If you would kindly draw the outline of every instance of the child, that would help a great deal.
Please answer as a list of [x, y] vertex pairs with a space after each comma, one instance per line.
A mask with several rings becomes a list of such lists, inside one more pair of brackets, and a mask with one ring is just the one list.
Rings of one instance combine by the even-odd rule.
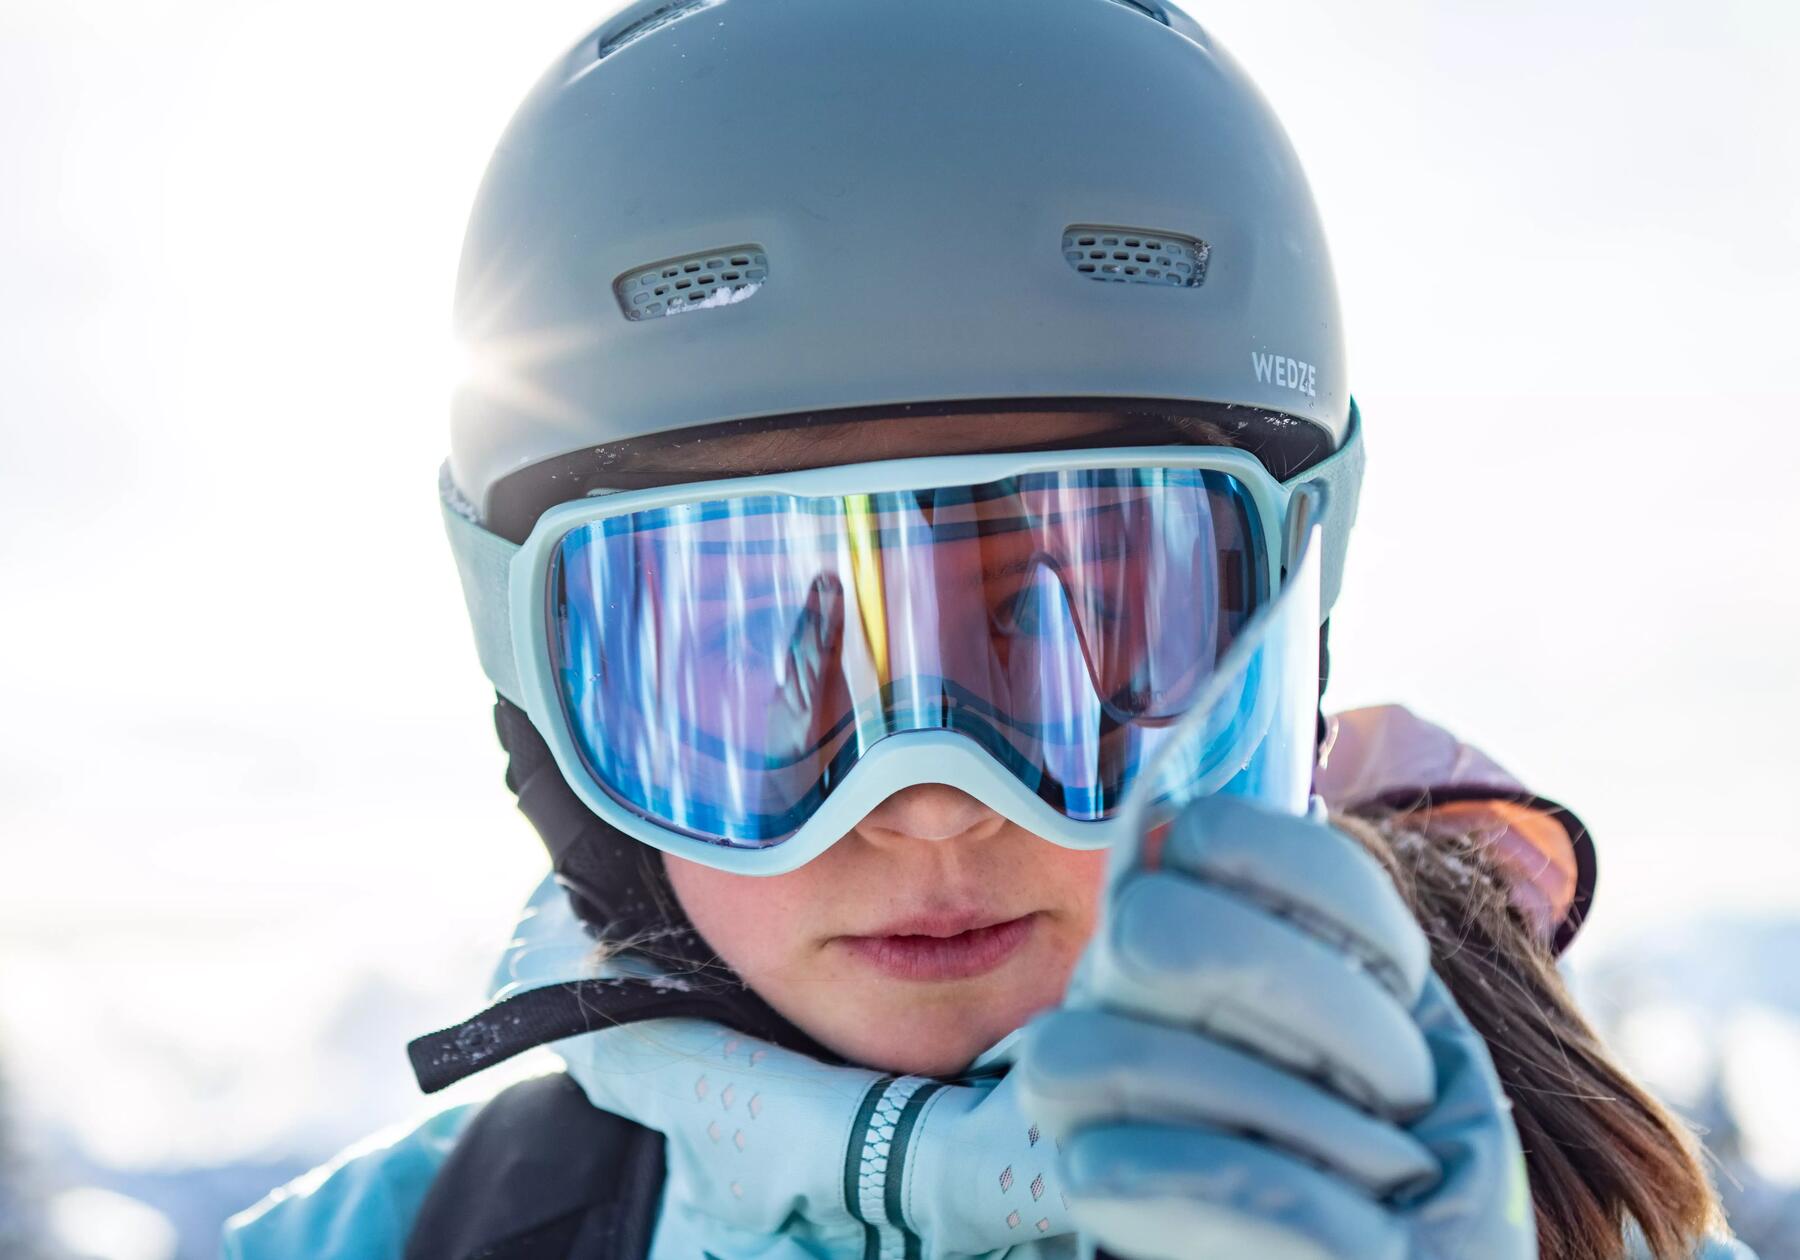
[[1578, 823], [1451, 738], [1396, 708], [1319, 719], [1325, 634], [1360, 482], [1361, 448], [1324, 237], [1293, 151], [1250, 81], [1190, 17], [1155, 0], [642, 0], [586, 37], [537, 85], [493, 158], [465, 243], [457, 318], [481, 365], [457, 400], [442, 495], [515, 792], [554, 860], [505, 958], [490, 1011], [412, 1046], [427, 1090], [549, 1041], [567, 1066], [344, 1157], [232, 1223], [230, 1257], [766, 1258], [984, 1255], [1534, 1257], [1735, 1255], [1684, 1130], [1608, 1060], [1553, 970], [1592, 895], [1592, 856]]

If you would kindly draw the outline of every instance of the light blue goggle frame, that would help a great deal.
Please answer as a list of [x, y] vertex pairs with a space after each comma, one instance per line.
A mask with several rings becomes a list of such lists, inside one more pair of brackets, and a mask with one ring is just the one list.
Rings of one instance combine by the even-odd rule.
[[1349, 435], [1341, 450], [1286, 482], [1277, 482], [1254, 456], [1234, 448], [1185, 446], [1115, 448], [898, 459], [612, 493], [562, 504], [545, 512], [521, 546], [482, 528], [445, 473], [440, 478], [440, 496], [484, 671], [499, 694], [523, 709], [546, 742], [568, 784], [588, 808], [617, 829], [666, 852], [736, 874], [777, 874], [796, 869], [854, 828], [874, 805], [906, 787], [928, 783], [955, 786], [1031, 832], [1070, 848], [1094, 850], [1124, 839], [1125, 811], [1092, 822], [1071, 819], [1044, 801], [967, 736], [948, 730], [905, 731], [882, 738], [867, 751], [811, 817], [788, 839], [760, 848], [727, 847], [664, 827], [617, 802], [590, 774], [568, 725], [553, 666], [546, 585], [557, 547], [571, 530], [603, 519], [691, 502], [768, 495], [823, 497], [888, 493], [984, 484], [1025, 474], [1066, 470], [1150, 467], [1215, 470], [1238, 479], [1254, 507], [1275, 568], [1292, 530], [1290, 511], [1303, 488], [1323, 490], [1308, 497], [1322, 506], [1321, 609], [1328, 611], [1340, 581], [1344, 540], [1353, 519], [1363, 462], [1354, 404]]

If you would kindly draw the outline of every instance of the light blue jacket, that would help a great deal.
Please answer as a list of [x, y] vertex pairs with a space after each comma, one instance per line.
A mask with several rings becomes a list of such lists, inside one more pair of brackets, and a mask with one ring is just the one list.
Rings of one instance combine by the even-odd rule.
[[[1073, 1227], [1055, 1179], [1054, 1146], [1019, 1109], [1011, 1076], [980, 1072], [1007, 1044], [982, 1057], [970, 1082], [957, 1084], [828, 1065], [698, 1019], [660, 1019], [576, 1036], [553, 1047], [593, 1103], [663, 1132], [668, 1173], [650, 1255], [688, 1260], [705, 1252], [730, 1259], [862, 1258], [872, 1241], [884, 1255], [920, 1246], [923, 1256], [1030, 1256], [1048, 1260], [1075, 1254]], [[411, 1133], [377, 1136], [229, 1222], [224, 1254], [233, 1260], [397, 1260], [433, 1175], [478, 1104], [444, 1110]], [[593, 944], [558, 887], [547, 879], [533, 899], [496, 976], [494, 1000], [556, 981], [617, 975], [623, 963], [595, 964]]]
[[[910, 1242], [924, 1257], [1007, 1256], [1014, 1260], [1065, 1260], [1078, 1250], [1057, 1178], [1053, 1145], [1019, 1109], [1010, 1076], [992, 1075], [957, 1085], [825, 1065], [697, 1019], [664, 1019], [588, 1033], [553, 1047], [593, 1102], [665, 1133], [669, 1174], [651, 1248], [651, 1260], [689, 1260], [705, 1252], [735, 1260], [857, 1260], [873, 1241], [882, 1254], [903, 1254]], [[416, 1126], [374, 1135], [232, 1219], [224, 1232], [225, 1260], [401, 1260], [412, 1224], [433, 1178], [480, 1102], [447, 1107]], [[610, 974], [592, 962], [592, 942], [548, 879], [535, 894], [496, 975], [495, 1000], [549, 982]], [[1743, 1260], [1750, 1252], [1723, 1239], [1703, 1250], [1701, 1260]], [[976, 1066], [1005, 1057], [1005, 1041]]]

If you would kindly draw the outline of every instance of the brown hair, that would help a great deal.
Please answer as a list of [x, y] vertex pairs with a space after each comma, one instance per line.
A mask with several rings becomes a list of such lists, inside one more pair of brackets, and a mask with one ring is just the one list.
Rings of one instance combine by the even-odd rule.
[[1543, 1260], [1619, 1260], [1627, 1254], [1626, 1228], [1634, 1222], [1657, 1260], [1685, 1259], [1723, 1218], [1691, 1132], [1619, 1067], [1575, 1005], [1548, 949], [1509, 901], [1503, 877], [1475, 835], [1420, 823], [1419, 816], [1383, 811], [1334, 820], [1381, 860], [1430, 939], [1433, 967], [1486, 1042], [1509, 1099], [1525, 1153]]

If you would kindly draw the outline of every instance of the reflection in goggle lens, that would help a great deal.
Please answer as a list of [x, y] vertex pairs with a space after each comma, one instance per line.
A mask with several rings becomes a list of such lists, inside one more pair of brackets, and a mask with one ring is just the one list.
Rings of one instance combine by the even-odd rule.
[[1041, 472], [974, 486], [841, 497], [759, 495], [640, 510], [574, 528], [557, 546], [550, 579], [551, 647], [563, 705], [587, 770], [614, 800], [668, 828], [740, 848], [775, 844], [794, 832], [877, 741], [899, 732], [948, 729], [971, 738], [1042, 799], [1073, 819], [1107, 817], [1159, 741], [1159, 731], [1187, 711], [1267, 589], [1267, 550], [1247, 491], [1234, 477], [1216, 470], [1139, 468]]

